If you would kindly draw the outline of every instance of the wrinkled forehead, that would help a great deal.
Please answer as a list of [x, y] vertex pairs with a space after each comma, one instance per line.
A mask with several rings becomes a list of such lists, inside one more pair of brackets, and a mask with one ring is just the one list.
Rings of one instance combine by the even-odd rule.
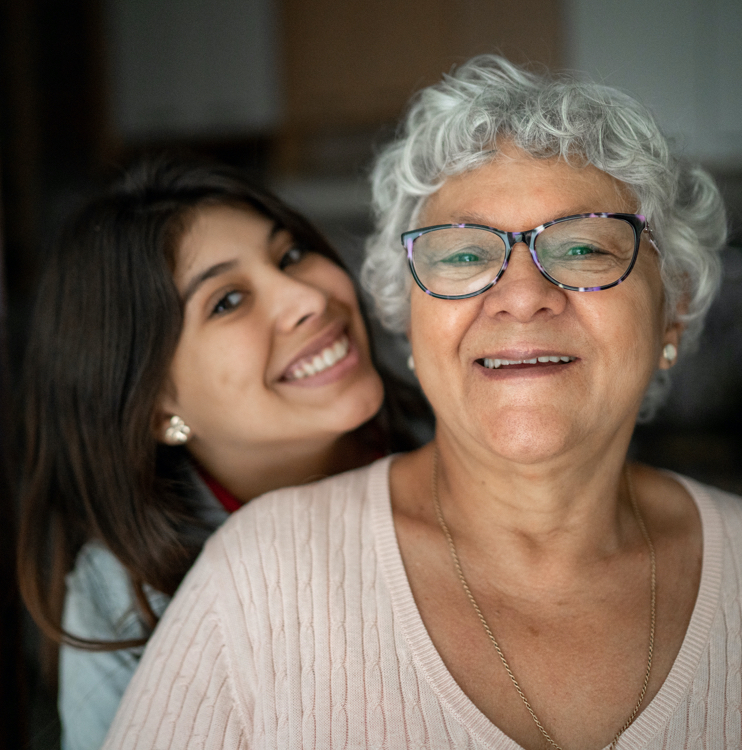
[[573, 163], [559, 157], [538, 158], [511, 145], [496, 152], [488, 162], [477, 168], [446, 177], [435, 192], [418, 202], [413, 220], [416, 227], [444, 223], [479, 223], [510, 231], [522, 231], [562, 216], [595, 212], [636, 212], [638, 203], [630, 189], [622, 182], [583, 160]]

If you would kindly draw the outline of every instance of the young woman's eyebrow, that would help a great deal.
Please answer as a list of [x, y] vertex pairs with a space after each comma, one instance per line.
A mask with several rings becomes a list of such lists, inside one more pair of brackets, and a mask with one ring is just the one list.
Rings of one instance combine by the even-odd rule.
[[195, 276], [187, 285], [183, 295], [183, 304], [187, 303], [197, 290], [199, 286], [209, 279], [231, 270], [236, 267], [238, 263], [237, 259], [214, 264]]
[[[183, 304], [187, 303], [197, 290], [200, 285], [209, 279], [233, 269], [238, 263], [237, 259], [232, 260], [219, 263], [209, 267], [194, 277], [187, 285], [183, 295]], [[274, 222], [269, 235], [269, 241], [271, 241], [283, 231], [286, 231], [284, 226], [276, 222]]]

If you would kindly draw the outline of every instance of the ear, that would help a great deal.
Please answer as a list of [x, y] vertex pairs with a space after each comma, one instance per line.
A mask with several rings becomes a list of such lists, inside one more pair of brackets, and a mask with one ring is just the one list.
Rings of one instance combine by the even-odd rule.
[[159, 399], [153, 417], [152, 429], [155, 437], [158, 441], [168, 445], [176, 446], [185, 444], [193, 434], [190, 427], [179, 413], [180, 409], [176, 399], [169, 393], [165, 393]]
[[681, 340], [685, 325], [679, 318], [688, 310], [688, 300], [687, 295], [683, 295], [674, 312], [673, 319], [666, 327], [662, 340], [662, 349], [658, 366], [661, 370], [668, 370], [673, 367], [676, 361], [678, 352], [680, 351]]

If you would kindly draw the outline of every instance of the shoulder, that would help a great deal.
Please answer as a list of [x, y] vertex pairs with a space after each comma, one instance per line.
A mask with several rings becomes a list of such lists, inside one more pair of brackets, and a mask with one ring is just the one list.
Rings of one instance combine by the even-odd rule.
[[727, 533], [735, 535], [742, 541], [742, 497], [724, 490], [704, 484], [698, 481], [678, 474], [673, 474], [675, 479], [680, 482], [693, 499], [702, 518], [712, 512], [716, 514]]
[[208, 541], [196, 566], [200, 575], [215, 576], [220, 585], [242, 593], [279, 585], [285, 587], [298, 570], [301, 578], [305, 571], [320, 564], [329, 570], [338, 560], [346, 559], [348, 546], [367, 549], [374, 541], [374, 519], [378, 510], [388, 504], [388, 474], [389, 458], [384, 458], [369, 466], [306, 485], [278, 490], [256, 498], [234, 514]]
[[724, 581], [723, 587], [738, 592], [742, 578], [742, 497], [677, 474], [672, 474], [673, 479], [680, 483], [692, 499], [697, 510], [702, 527], [704, 571], [707, 575]]
[[91, 541], [83, 546], [76, 558], [74, 567], [66, 577], [65, 626], [75, 635], [86, 637], [99, 637], [112, 638], [116, 637], [118, 627], [132, 607], [133, 601], [128, 573], [115, 556], [101, 542]]
[[242, 539], [249, 538], [263, 545], [274, 533], [277, 538], [292, 540], [297, 530], [311, 524], [316, 527], [343, 519], [350, 521], [365, 511], [369, 503], [382, 501], [388, 482], [389, 456], [368, 466], [301, 486], [285, 488], [268, 493], [251, 501], [233, 515], [213, 537], [208, 546], [237, 544]]
[[[74, 567], [66, 577], [66, 589], [63, 626], [71, 635], [97, 640], [122, 640], [143, 637], [144, 629], [139, 616], [128, 572], [112, 552], [100, 541], [89, 541], [81, 549], [76, 558]], [[169, 597], [149, 589], [148, 594], [152, 606], [156, 614], [161, 614], [167, 605]]]

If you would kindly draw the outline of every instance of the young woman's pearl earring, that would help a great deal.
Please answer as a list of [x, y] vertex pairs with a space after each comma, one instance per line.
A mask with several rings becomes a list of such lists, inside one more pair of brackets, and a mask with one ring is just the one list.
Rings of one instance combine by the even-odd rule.
[[173, 415], [165, 432], [164, 439], [167, 444], [172, 445], [183, 445], [189, 440], [191, 429], [179, 416]]
[[677, 357], [677, 348], [671, 343], [669, 343], [664, 346], [663, 351], [663, 356], [670, 364], [674, 363], [674, 362]]
[[415, 366], [414, 359], [412, 354], [410, 354], [407, 359], [407, 366], [410, 371], [415, 372]]

